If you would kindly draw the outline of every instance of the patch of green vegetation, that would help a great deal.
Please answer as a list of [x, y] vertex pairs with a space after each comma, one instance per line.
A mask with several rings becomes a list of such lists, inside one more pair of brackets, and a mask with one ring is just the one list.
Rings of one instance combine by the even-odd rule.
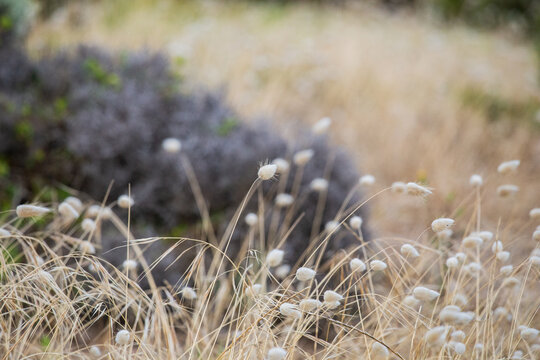
[[11, 242], [7, 247], [3, 248], [2, 249], [2, 254], [3, 260], [6, 264], [10, 264], [19, 263], [22, 261], [23, 254], [17, 242]]
[[40, 346], [41, 346], [43, 350], [47, 350], [50, 345], [51, 341], [51, 337], [48, 335], [43, 335], [40, 339]]
[[84, 67], [88, 72], [89, 75], [95, 80], [101, 84], [115, 88], [118, 88], [121, 84], [120, 77], [116, 74], [107, 72], [103, 67], [97, 60], [93, 59], [89, 59], [84, 62]]
[[223, 137], [228, 135], [240, 124], [239, 120], [235, 117], [228, 117], [224, 119], [224, 120], [216, 130], [217, 135], [218, 135]]
[[15, 134], [18, 140], [24, 141], [28, 141], [31, 140], [34, 134], [34, 131], [32, 126], [29, 122], [25, 120], [21, 120], [16, 123], [15, 128]]
[[62, 117], [66, 115], [68, 104], [67, 99], [64, 97], [60, 97], [54, 100], [54, 110], [57, 116]]
[[0, 18], [0, 30], [9, 30], [13, 27], [13, 23], [12, 19], [8, 16], [6, 15], [2, 15]]
[[0, 178], [5, 177], [8, 175], [9, 175], [10, 169], [9, 163], [8, 162], [5, 158], [1, 157], [0, 158]]

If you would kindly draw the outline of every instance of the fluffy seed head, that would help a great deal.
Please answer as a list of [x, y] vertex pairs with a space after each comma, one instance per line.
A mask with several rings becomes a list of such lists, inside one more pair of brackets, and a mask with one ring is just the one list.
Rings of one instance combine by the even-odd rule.
[[469, 182], [471, 186], [476, 187], [478, 187], [482, 186], [483, 182], [483, 180], [481, 176], [477, 174], [473, 174], [470, 178]]
[[277, 172], [281, 174], [288, 172], [289, 168], [290, 170], [290, 165], [288, 161], [284, 159], [280, 158], [277, 158], [273, 160], [272, 163], [273, 164], [277, 166]]
[[284, 250], [274, 249], [268, 253], [266, 258], [266, 262], [269, 267], [275, 267], [280, 265], [283, 259], [284, 255]]
[[91, 346], [89, 350], [90, 356], [91, 354], [94, 358], [98, 358], [101, 357], [102, 354], [99, 348], [100, 347], [95, 346]]
[[424, 339], [427, 344], [431, 346], [441, 346], [444, 342], [446, 338], [447, 334], [449, 330], [448, 327], [444, 326], [438, 326], [426, 332]]
[[510, 252], [506, 251], [501, 251], [497, 253], [496, 256], [497, 259], [502, 262], [506, 262], [509, 258], [510, 256]]
[[455, 303], [459, 306], [463, 306], [467, 305], [468, 301], [468, 298], [463, 294], [459, 293], [454, 296], [453, 301]]
[[315, 180], [314, 178], [310, 184], [310, 188], [314, 191], [319, 192], [323, 192], [327, 190], [328, 188], [328, 182], [326, 179], [320, 178], [316, 178]]
[[533, 240], [538, 241], [540, 242], [540, 229], [539, 231], [538, 229], [533, 232], [533, 237], [532, 235]]
[[530, 210], [529, 214], [530, 218], [535, 219], [540, 218], [540, 208], [534, 208]]
[[461, 330], [455, 330], [457, 331], [453, 331], [450, 336], [452, 340], [461, 342], [466, 339], [466, 334]]
[[300, 310], [304, 311], [305, 312], [312, 312], [322, 306], [322, 304], [319, 300], [313, 299], [305, 299], [300, 301], [299, 306]]
[[258, 224], [258, 215], [254, 213], [248, 213], [245, 217], [245, 221], [248, 226], [252, 227]]
[[511, 265], [507, 265], [500, 268], [500, 273], [506, 276], [508, 276], [512, 273], [513, 269], [513, 266]]
[[371, 347], [372, 354], [375, 359], [387, 359], [389, 356], [389, 352], [386, 346], [383, 345], [378, 342], [374, 342]]
[[417, 287], [413, 290], [413, 294], [416, 299], [423, 301], [430, 301], [435, 299], [440, 296], [440, 293], [436, 291], [423, 287], [419, 286], [421, 287]]
[[79, 217], [79, 213], [70, 204], [66, 202], [62, 202], [59, 206], [58, 208], [58, 212], [65, 218], [69, 220], [73, 220], [78, 218]]
[[358, 258], [353, 258], [352, 260], [351, 258], [350, 264], [349, 262], [352, 271], [358, 271], [362, 272], [366, 270], [366, 265], [363, 261]]
[[336, 292], [331, 290], [328, 290], [324, 292], [324, 299], [325, 303], [332, 303], [341, 301], [343, 298], [344, 297], [340, 294]]
[[19, 205], [16, 209], [16, 213], [19, 218], [25, 218], [39, 216], [43, 215], [51, 211], [49, 208], [39, 206], [31, 205]]
[[286, 264], [284, 264], [280, 266], [275, 270], [275, 276], [279, 279], [284, 279], [288, 276], [289, 276], [291, 269], [290, 265]]
[[308, 281], [314, 278], [316, 274], [316, 271], [306, 267], [301, 267], [297, 269], [296, 274], [296, 278], [300, 281]]
[[124, 270], [129, 271], [134, 271], [137, 269], [138, 263], [137, 261], [132, 259], [129, 259], [124, 261], [122, 266]]
[[87, 218], [83, 220], [81, 224], [81, 228], [86, 232], [91, 232], [95, 230], [96, 226], [95, 222], [91, 219]]
[[116, 344], [121, 345], [127, 345], [129, 344], [131, 339], [131, 335], [129, 331], [127, 330], [120, 330], [116, 335], [115, 340]]
[[407, 187], [405, 183], [400, 181], [392, 183], [391, 187], [391, 191], [395, 193], [402, 194], [406, 192], [407, 191]]
[[409, 295], [404, 298], [403, 303], [405, 305], [413, 308], [419, 305], [421, 302], [413, 296], [411, 295]]
[[497, 194], [501, 197], [508, 197], [515, 194], [519, 191], [519, 187], [515, 185], [509, 184], [504, 184], [506, 185], [502, 185], [497, 188]]
[[497, 253], [501, 251], [503, 251], [504, 247], [503, 248], [503, 243], [500, 241], [495, 241], [492, 245], [491, 250], [493, 253]]
[[387, 268], [387, 264], [385, 262], [378, 260], [374, 260], [370, 262], [370, 268], [374, 271], [383, 271]]
[[282, 315], [288, 317], [290, 317], [298, 319], [302, 316], [301, 312], [297, 309], [296, 305], [289, 303], [283, 303], [282, 305], [281, 303], [279, 310]]
[[474, 233], [475, 236], [479, 236], [480, 237], [485, 241], [491, 241], [493, 238], [493, 233], [489, 231], [481, 231], [477, 233]]
[[268, 180], [273, 178], [277, 171], [277, 165], [273, 164], [268, 164], [260, 167], [258, 171], [258, 177], [262, 180]]
[[529, 260], [533, 266], [540, 266], [540, 256], [531, 256], [529, 259]]
[[326, 133], [331, 124], [332, 120], [328, 117], [321, 118], [318, 122], [313, 125], [312, 130], [315, 134], [320, 135]]
[[294, 197], [292, 195], [284, 193], [281, 193], [276, 196], [275, 201], [276, 206], [281, 207], [287, 207], [293, 204], [294, 201]]
[[63, 201], [71, 205], [74, 209], [80, 213], [83, 209], [83, 205], [81, 201], [81, 200], [76, 197], [72, 196], [69, 196]]
[[89, 241], [82, 241], [79, 246], [81, 252], [88, 254], [95, 254], [96, 252], [95, 248], [91, 242]]
[[481, 264], [475, 262], [471, 262], [464, 267], [465, 272], [469, 274], [469, 275], [473, 277], [477, 277], [481, 271], [482, 269], [482, 268]]
[[360, 185], [365, 186], [370, 186], [374, 184], [375, 182], [375, 177], [372, 175], [369, 174], [362, 176], [359, 180]]
[[254, 295], [260, 294], [262, 289], [262, 285], [260, 284], [254, 284], [248, 288], [248, 291], [252, 293]]
[[466, 346], [464, 343], [460, 342], [451, 342], [450, 344], [452, 348], [456, 353], [456, 354], [460, 355], [464, 354], [466, 350]]
[[438, 233], [451, 227], [456, 222], [452, 219], [448, 218], [438, 218], [432, 222], [431, 227], [434, 232]]
[[427, 188], [416, 183], [410, 182], [406, 184], [406, 191], [408, 195], [415, 196], [426, 196], [432, 194], [432, 191]]
[[463, 246], [469, 248], [479, 247], [483, 244], [483, 240], [481, 237], [477, 236], [468, 236], [464, 238], [462, 242]]
[[0, 237], [7, 237], [11, 235], [11, 233], [7, 230], [3, 228], [0, 228]]
[[119, 196], [118, 200], [117, 198], [117, 203], [120, 208], [126, 209], [132, 207], [134, 204], [134, 199], [129, 196], [124, 194], [124, 195]]
[[307, 164], [311, 159], [314, 155], [314, 151], [311, 149], [307, 149], [296, 152], [293, 157], [293, 162], [298, 166], [303, 166]]
[[188, 286], [186, 286], [181, 290], [181, 294], [184, 299], [189, 300], [193, 300], [197, 299], [197, 295], [196, 291], [192, 288]]
[[280, 347], [274, 347], [270, 349], [267, 354], [267, 360], [284, 360], [287, 355], [287, 351], [284, 349]]
[[407, 257], [414, 258], [418, 257], [419, 255], [419, 254], [417, 250], [413, 245], [409, 244], [405, 244], [403, 245], [402, 245], [400, 250], [402, 254], [403, 255]]
[[349, 223], [352, 229], [355, 230], [360, 230], [361, 226], [362, 226], [363, 220], [360, 216], [354, 216], [350, 218]]
[[454, 268], [458, 267], [459, 263], [458, 259], [455, 257], [450, 257], [446, 260], [446, 264], [448, 268]]
[[511, 172], [515, 172], [520, 164], [520, 160], [510, 160], [512, 161], [507, 161], [502, 163], [498, 166], [497, 171], [502, 174], [506, 174]]
[[453, 231], [450, 229], [446, 229], [441, 231], [436, 234], [438, 239], [443, 240], [447, 240], [451, 238], [453, 234]]
[[462, 263], [466, 260], [466, 254], [462, 252], [457, 252], [455, 256], [461, 264]]
[[538, 338], [540, 334], [540, 332], [538, 329], [527, 327], [523, 327], [520, 331], [520, 335], [526, 342], [531, 343], [535, 343]]
[[329, 221], [325, 224], [325, 228], [326, 232], [331, 233], [336, 232], [340, 225], [339, 222], [332, 220], [330, 221]]
[[172, 154], [179, 153], [181, 149], [181, 142], [179, 139], [175, 138], [167, 138], [163, 140], [162, 145], [163, 150], [164, 150], [168, 153]]

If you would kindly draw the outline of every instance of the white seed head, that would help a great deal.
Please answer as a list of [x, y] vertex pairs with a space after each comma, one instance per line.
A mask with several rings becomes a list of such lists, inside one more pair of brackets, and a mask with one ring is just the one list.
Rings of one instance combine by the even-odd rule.
[[504, 262], [508, 261], [508, 260], [510, 256], [510, 252], [506, 251], [501, 251], [496, 254], [496, 257], [499, 261]]
[[314, 155], [314, 151], [311, 149], [307, 149], [296, 152], [293, 157], [293, 162], [298, 166], [303, 166], [307, 164], [311, 159]]
[[272, 179], [275, 175], [277, 171], [277, 165], [273, 164], [268, 164], [260, 167], [258, 171], [258, 177], [262, 180], [267, 180]]
[[493, 238], [493, 233], [489, 231], [482, 231], [478, 232], [475, 232], [472, 234], [471, 235], [479, 236], [480, 237], [485, 241], [487, 242], [492, 240]]
[[0, 228], [0, 237], [7, 237], [11, 235], [10, 231], [7, 230], [3, 228]]
[[168, 153], [172, 154], [179, 153], [181, 150], [181, 145], [182, 145], [180, 140], [176, 138], [167, 138], [163, 140], [162, 145], [163, 150], [164, 150]]
[[88, 208], [85, 215], [90, 218], [96, 218], [99, 214], [101, 207], [98, 205], [92, 205], [88, 207]]
[[277, 166], [277, 172], [281, 174], [288, 172], [290, 168], [290, 165], [288, 161], [284, 159], [280, 158], [277, 158], [273, 160], [272, 163], [273, 164]]
[[413, 294], [416, 299], [423, 301], [431, 301], [435, 299], [440, 296], [440, 293], [436, 291], [424, 287], [418, 286], [420, 287], [416, 287], [413, 291]]
[[520, 160], [510, 160], [512, 161], [507, 161], [502, 163], [498, 166], [497, 171], [502, 174], [506, 174], [511, 172], [515, 172], [520, 164]]
[[82, 241], [79, 246], [81, 252], [88, 254], [95, 254], [96, 252], [94, 245], [89, 241]]
[[280, 306], [279, 310], [282, 315], [288, 317], [296, 318], [297, 319], [301, 318], [302, 315], [300, 311], [298, 310], [296, 305], [289, 303], [284, 303]]
[[453, 331], [450, 336], [452, 340], [462, 342], [464, 339], [465, 341], [466, 336], [465, 332], [461, 330], [455, 330], [457, 331]]
[[276, 206], [281, 207], [287, 207], [293, 204], [294, 201], [294, 197], [292, 195], [284, 193], [281, 193], [276, 196], [275, 201]]
[[408, 195], [415, 196], [426, 196], [432, 194], [432, 191], [427, 188], [416, 183], [410, 182], [406, 184], [406, 190]]
[[502, 185], [497, 188], [497, 194], [501, 197], [508, 197], [515, 194], [519, 191], [519, 187], [515, 185], [509, 184], [504, 184], [506, 185]]
[[540, 248], [536, 248], [532, 250], [531, 255], [532, 256], [540, 256]]
[[335, 309], [341, 305], [341, 303], [340, 301], [336, 301], [334, 302], [324, 302], [325, 307], [330, 310], [331, 310]]
[[484, 347], [485, 346], [481, 343], [476, 343], [474, 346], [473, 351], [476, 352], [481, 353], [483, 351]]
[[385, 262], [378, 260], [374, 260], [370, 262], [370, 266], [371, 270], [376, 271], [383, 271], [387, 268], [387, 264]]
[[534, 241], [536, 241], [540, 242], [540, 229], [539, 231], [538, 229], [533, 232], [533, 236], [532, 237]]
[[371, 347], [371, 351], [374, 359], [387, 359], [389, 356], [389, 352], [386, 346], [383, 345], [378, 342], [373, 342], [372, 346]]
[[436, 234], [438, 239], [443, 240], [448, 240], [452, 237], [453, 233], [454, 232], [450, 229], [446, 229], [441, 231]]
[[350, 262], [350, 267], [352, 271], [357, 271], [362, 272], [366, 270], [366, 265], [363, 261], [358, 258], [352, 258]]
[[89, 350], [90, 355], [94, 357], [94, 358], [98, 358], [101, 357], [102, 354], [100, 348], [96, 346], [91, 346]]
[[436, 233], [438, 233], [449, 228], [454, 225], [455, 221], [453, 219], [447, 218], [439, 218], [435, 220], [434, 220], [431, 225], [432, 230]]
[[355, 230], [360, 230], [361, 226], [362, 226], [363, 220], [360, 216], [354, 216], [350, 218], [349, 223], [352, 229]]
[[523, 351], [519, 350], [517, 350], [515, 351], [514, 352], [512, 356], [511, 359], [512, 360], [522, 359], [523, 357]]
[[474, 262], [472, 262], [464, 266], [464, 269], [466, 273], [473, 277], [477, 277], [480, 273], [482, 269], [482, 268], [481, 264]]
[[513, 271], [513, 266], [511, 265], [507, 265], [500, 268], [500, 272], [502, 275], [509, 276]]
[[36, 277], [47, 283], [53, 284], [55, 281], [54, 277], [48, 272], [44, 270], [40, 270], [36, 273]]
[[248, 226], [252, 227], [258, 224], [258, 215], [254, 213], [248, 213], [245, 217], [245, 221]]
[[529, 259], [529, 260], [533, 266], [540, 266], [540, 256], [531, 256]]
[[72, 196], [69, 196], [63, 201], [71, 205], [74, 209], [80, 213], [83, 209], [83, 205], [81, 201], [81, 200], [76, 197]]
[[91, 219], [87, 218], [83, 220], [81, 224], [81, 228], [86, 232], [91, 232], [95, 230], [96, 226], [95, 222]]
[[462, 252], [459, 252], [455, 254], [455, 256], [458, 260], [461, 264], [462, 263], [466, 260], [467, 256], [466, 254]]
[[464, 294], [458, 293], [453, 298], [453, 302], [459, 306], [463, 306], [467, 305], [468, 301], [468, 299]]
[[470, 236], [465, 237], [462, 241], [463, 246], [469, 248], [479, 247], [483, 244], [483, 240], [482, 238], [478, 236], [474, 236], [470, 235]]
[[79, 213], [70, 204], [66, 202], [62, 202], [58, 207], [58, 211], [62, 216], [68, 220], [73, 220], [78, 218], [79, 217]]
[[474, 187], [478, 187], [482, 186], [483, 182], [483, 180], [481, 176], [477, 174], [474, 174], [470, 177], [469, 184]]
[[343, 300], [343, 296], [340, 294], [336, 292], [331, 290], [328, 290], [324, 292], [324, 299], [325, 303], [331, 303], [338, 302], [342, 300]]
[[503, 251], [504, 247], [502, 242], [500, 241], [495, 241], [492, 245], [491, 250], [493, 253], [497, 253], [501, 251]]
[[439, 317], [441, 322], [449, 324], [458, 325], [464, 325], [470, 323], [474, 318], [474, 312], [462, 312], [459, 306], [453, 305], [448, 305], [442, 309], [439, 313]]
[[316, 271], [306, 267], [301, 267], [297, 269], [296, 274], [296, 278], [300, 281], [308, 281], [314, 278], [316, 274]]
[[332, 120], [328, 117], [324, 117], [317, 122], [313, 125], [312, 130], [315, 134], [320, 135], [325, 134], [328, 130], [332, 122]]
[[530, 210], [529, 214], [530, 218], [535, 219], [540, 218], [540, 208], [534, 208]]
[[326, 179], [320, 178], [314, 178], [310, 184], [310, 188], [314, 191], [319, 192], [323, 192], [327, 190], [328, 188], [328, 182]]
[[450, 345], [455, 352], [456, 354], [460, 355], [464, 354], [466, 350], [466, 346], [464, 343], [460, 342], [450, 342]]
[[126, 209], [132, 207], [134, 204], [134, 199], [129, 196], [124, 194], [124, 195], [119, 196], [118, 200], [117, 198], [117, 203], [120, 208]]
[[497, 307], [493, 312], [493, 316], [498, 319], [501, 318], [503, 318], [509, 320], [508, 317], [510, 315], [510, 319], [511, 319], [511, 315], [509, 313], [507, 309], [503, 307]]
[[529, 327], [525, 327], [520, 330], [520, 335], [526, 342], [531, 343], [535, 343], [539, 336], [540, 332], [539, 330], [534, 328]]
[[137, 269], [138, 263], [137, 261], [132, 259], [127, 259], [129, 260], [125, 260], [122, 265], [123, 269], [127, 271], [134, 271]]
[[402, 255], [406, 256], [407, 257], [414, 258], [419, 257], [419, 253], [415, 247], [413, 245], [409, 244], [406, 244], [402, 245], [400, 250]]
[[407, 191], [407, 187], [405, 183], [400, 181], [392, 183], [391, 187], [391, 191], [395, 193], [402, 194], [406, 192]]
[[253, 295], [255, 295], [260, 294], [262, 289], [262, 285], [260, 284], [253, 284], [252, 286], [248, 287], [248, 291]]
[[375, 182], [375, 177], [372, 175], [369, 174], [362, 176], [359, 180], [360, 185], [365, 186], [370, 186], [374, 184]]
[[446, 260], [446, 264], [448, 268], [457, 268], [459, 264], [459, 262], [457, 258], [455, 257], [450, 257]]
[[191, 287], [187, 286], [181, 289], [181, 294], [184, 299], [189, 300], [193, 300], [197, 299], [197, 294], [195, 290]]
[[291, 269], [290, 265], [286, 264], [284, 264], [280, 266], [275, 270], [275, 276], [279, 279], [281, 280], [287, 278], [285, 277], [289, 276]]
[[403, 303], [405, 305], [414, 308], [418, 306], [421, 302], [413, 296], [411, 295], [409, 295], [404, 298]]
[[504, 279], [501, 285], [501, 287], [514, 287], [520, 284], [520, 280], [515, 277], [508, 277]]
[[130, 343], [131, 339], [131, 333], [127, 330], [120, 330], [116, 335], [115, 340], [116, 344], [121, 345], [127, 345]]
[[300, 301], [299, 306], [300, 310], [304, 311], [305, 312], [312, 312], [322, 306], [322, 304], [319, 300], [313, 299], [305, 299]]
[[26, 218], [30, 217], [41, 216], [51, 211], [49, 208], [39, 206], [31, 205], [19, 205], [16, 209], [16, 213], [19, 218]]
[[328, 221], [325, 225], [325, 229], [327, 233], [331, 233], [336, 232], [340, 225], [339, 222], [332, 220], [330, 221]]
[[266, 258], [266, 262], [269, 267], [275, 267], [280, 265], [283, 259], [284, 255], [284, 250], [274, 249], [268, 253]]
[[287, 355], [287, 351], [284, 349], [280, 347], [274, 347], [270, 349], [267, 354], [267, 360], [284, 360]]
[[449, 330], [449, 328], [445, 326], [438, 326], [426, 332], [425, 336], [424, 334], [424, 339], [426, 343], [430, 346], [442, 346], [444, 343]]

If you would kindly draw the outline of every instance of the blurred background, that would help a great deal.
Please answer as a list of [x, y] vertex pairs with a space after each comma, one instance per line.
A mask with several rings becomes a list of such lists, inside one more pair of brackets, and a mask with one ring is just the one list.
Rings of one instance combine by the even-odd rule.
[[[494, 196], [487, 196], [487, 215], [494, 207], [523, 217], [540, 199], [538, 181], [540, 173], [540, 90], [539, 86], [540, 2], [531, 0], [335, 1], [201, 1], [162, 0], [72, 1], [50, 0], [37, 2], [34, 19], [26, 46], [34, 56], [83, 43], [118, 51], [146, 49], [166, 52], [187, 89], [200, 88], [222, 91], [233, 108], [246, 119], [268, 118], [284, 136], [289, 136], [327, 116], [334, 119], [330, 135], [333, 142], [349, 150], [362, 173], [374, 174], [381, 188], [395, 181], [417, 181], [434, 187], [437, 200], [427, 204], [396, 201], [395, 197], [383, 196], [371, 203], [373, 226], [381, 236], [393, 234], [411, 235], [420, 233], [425, 224], [413, 219], [418, 216], [458, 216], [465, 211], [456, 194], [472, 194], [467, 182], [474, 172], [483, 175], [487, 181], [486, 193], [494, 193], [497, 186], [509, 182], [523, 186], [515, 201], [509, 205]], [[521, 159], [520, 174], [507, 180], [492, 177], [501, 161]], [[491, 225], [496, 228], [498, 216], [493, 216]]]

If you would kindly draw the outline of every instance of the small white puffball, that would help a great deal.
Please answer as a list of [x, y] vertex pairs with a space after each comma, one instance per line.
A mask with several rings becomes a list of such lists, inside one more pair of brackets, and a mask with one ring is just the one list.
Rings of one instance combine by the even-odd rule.
[[534, 219], [539, 218], [540, 218], [540, 208], [534, 208], [530, 210], [529, 214], [530, 218]]
[[510, 252], [506, 251], [501, 251], [496, 254], [496, 257], [499, 261], [504, 262], [508, 261], [508, 260], [510, 256]]
[[446, 266], [449, 268], [454, 268], [458, 267], [459, 263], [458, 259], [455, 257], [449, 257], [446, 261]]
[[456, 222], [452, 219], [448, 218], [439, 218], [435, 220], [434, 220], [431, 225], [432, 230], [436, 233], [438, 233], [451, 227]]
[[533, 266], [540, 266], [540, 256], [531, 256], [529, 259], [529, 260]]
[[325, 303], [332, 303], [341, 301], [343, 298], [344, 297], [340, 294], [336, 292], [331, 290], [328, 290], [324, 292], [324, 296], [323, 296]]
[[284, 250], [274, 249], [268, 253], [266, 258], [266, 262], [269, 267], [275, 267], [280, 265], [283, 259], [284, 255]]
[[520, 280], [518, 278], [514, 277], [508, 277], [504, 279], [501, 285], [501, 287], [514, 287], [520, 284]]
[[462, 241], [462, 245], [467, 248], [470, 248], [479, 247], [483, 244], [483, 240], [482, 238], [478, 236], [473, 236], [472, 235], [465, 237]]
[[512, 273], [513, 269], [513, 266], [511, 265], [507, 265], [500, 268], [500, 273], [503, 275], [508, 276]]
[[335, 309], [341, 305], [341, 302], [339, 301], [335, 301], [333, 302], [325, 302], [324, 304], [327, 309], [331, 310]]
[[455, 256], [458, 260], [461, 264], [462, 263], [466, 260], [467, 256], [466, 254], [462, 252], [459, 252], [455, 254]]
[[385, 262], [378, 260], [374, 260], [370, 262], [370, 266], [371, 270], [376, 271], [383, 271], [387, 268], [387, 264]]
[[472, 277], [477, 277], [481, 271], [483, 269], [482, 268], [481, 264], [474, 262], [472, 262], [464, 266], [464, 271]]
[[461, 330], [455, 330], [457, 331], [453, 331], [450, 336], [452, 340], [462, 342], [464, 339], [465, 341], [466, 336], [465, 332], [464, 332]]
[[426, 343], [430, 346], [442, 346], [449, 330], [449, 328], [445, 326], [437, 326], [432, 329], [428, 330], [424, 336], [424, 339]]
[[427, 188], [416, 183], [410, 182], [406, 184], [406, 191], [408, 195], [417, 196], [426, 196], [432, 194], [432, 191]]
[[413, 296], [411, 295], [409, 295], [404, 298], [403, 303], [405, 305], [413, 308], [418, 306], [421, 302]]
[[280, 158], [277, 158], [273, 160], [272, 163], [273, 164], [277, 166], [277, 172], [281, 174], [288, 172], [289, 168], [290, 170], [290, 165], [288, 161], [284, 159]]
[[253, 284], [252, 286], [248, 287], [248, 291], [252, 293], [252, 295], [256, 295], [261, 293], [262, 287], [262, 285], [260, 284]]
[[130, 343], [131, 337], [131, 333], [127, 330], [120, 330], [116, 335], [115, 340], [116, 344], [121, 345], [127, 345]]
[[415, 288], [414, 287], [413, 293], [414, 297], [419, 300], [424, 301], [430, 301], [435, 299], [440, 296], [440, 293], [436, 291], [420, 286]]
[[439, 317], [441, 322], [445, 323], [454, 324], [467, 324], [474, 319], [474, 313], [462, 312], [459, 306], [453, 305], [448, 305], [443, 308], [439, 313]]
[[535, 343], [539, 336], [540, 332], [538, 329], [527, 327], [525, 327], [520, 330], [520, 335], [526, 342], [531, 343]]
[[91, 346], [89, 350], [89, 352], [93, 357], [98, 358], [102, 355], [101, 350], [96, 346]]
[[292, 195], [284, 193], [281, 193], [276, 196], [275, 201], [276, 206], [281, 207], [287, 207], [293, 204], [294, 201], [294, 197]]
[[409, 244], [406, 244], [402, 245], [400, 250], [402, 255], [413, 258], [419, 257], [419, 253], [415, 247], [413, 245]]
[[375, 182], [375, 177], [372, 175], [368, 174], [363, 176], [359, 179], [359, 184], [363, 186], [370, 186], [374, 184]]
[[536, 248], [531, 251], [531, 256], [540, 256], [540, 248]]
[[300, 281], [308, 281], [314, 278], [316, 274], [316, 271], [306, 267], [301, 267], [297, 269], [296, 274], [296, 278]]
[[530, 347], [532, 352], [535, 354], [540, 354], [540, 344], [532, 344]]
[[258, 224], [258, 215], [254, 213], [248, 213], [245, 217], [245, 221], [248, 226], [252, 227]]
[[293, 157], [293, 162], [298, 166], [303, 166], [307, 164], [311, 159], [314, 155], [314, 151], [311, 149], [307, 149], [296, 152]]
[[506, 185], [502, 185], [497, 188], [497, 194], [501, 197], [508, 197], [515, 194], [519, 191], [519, 187], [515, 185], [509, 184], [504, 184]]
[[197, 299], [197, 294], [195, 290], [192, 287], [186, 286], [185, 287], [180, 290], [182, 291], [180, 291], [183, 298], [187, 300], [193, 300]]
[[95, 218], [99, 215], [101, 208], [99, 205], [91, 205], [87, 210], [85, 215], [87, 216], [85, 217]]
[[358, 230], [361, 228], [363, 221], [363, 219], [359, 216], [354, 216], [350, 218], [349, 223], [349, 224], [353, 230]]
[[69, 196], [63, 201], [71, 205], [74, 209], [80, 213], [83, 209], [83, 205], [81, 201], [81, 200], [76, 197], [72, 196]]
[[58, 207], [58, 212], [65, 218], [71, 220], [77, 219], [79, 216], [79, 214], [77, 210], [67, 202], [62, 202]]
[[483, 351], [484, 347], [485, 346], [481, 343], [476, 343], [474, 346], [473, 350], [474, 352], [478, 352], [481, 353]]
[[7, 230], [3, 228], [0, 228], [0, 237], [7, 237], [11, 235], [11, 233]]
[[327, 190], [328, 188], [328, 182], [326, 179], [320, 178], [314, 178], [310, 184], [310, 188], [314, 191], [319, 192], [323, 192]]
[[464, 294], [458, 293], [453, 298], [453, 302], [459, 306], [463, 306], [467, 305], [468, 301], [468, 299]]
[[127, 259], [129, 260], [125, 260], [122, 265], [123, 269], [127, 271], [134, 271], [137, 269], [138, 263], [137, 261], [132, 259]]
[[[493, 316], [498, 319], [499, 318], [503, 318], [507, 320], [509, 320], [511, 319], [511, 315], [506, 308], [502, 307], [497, 307], [493, 312]], [[507, 317], [510, 316], [510, 318]]]
[[19, 205], [16, 209], [16, 213], [19, 218], [25, 218], [39, 216], [43, 215], [51, 211], [49, 208], [39, 206], [31, 205]]
[[362, 272], [366, 270], [366, 265], [363, 261], [358, 258], [352, 258], [349, 264], [352, 271], [357, 271]]
[[372, 354], [374, 359], [387, 359], [389, 356], [389, 352], [386, 346], [383, 345], [378, 342], [374, 342], [371, 347]]
[[331, 124], [332, 120], [328, 117], [324, 117], [317, 122], [312, 126], [312, 130], [315, 134], [320, 135], [326, 133]]
[[441, 240], [447, 240], [451, 238], [453, 234], [453, 231], [450, 229], [446, 229], [441, 231], [436, 234], [437, 238]]
[[478, 187], [482, 186], [483, 182], [483, 180], [481, 176], [477, 174], [473, 174], [470, 178], [469, 180], [469, 184], [474, 187]]
[[460, 355], [464, 354], [466, 350], [466, 346], [464, 343], [460, 342], [451, 342], [450, 344], [452, 348], [456, 353], [456, 354]]
[[391, 187], [391, 191], [395, 193], [403, 194], [404, 193], [407, 191], [407, 187], [405, 183], [400, 181], [392, 183]]
[[305, 312], [312, 312], [322, 306], [322, 304], [319, 300], [313, 299], [305, 299], [300, 301], [299, 306], [300, 310], [304, 311]]
[[492, 245], [491, 250], [493, 253], [497, 253], [501, 251], [503, 251], [504, 247], [502, 242], [500, 241], [495, 241]]
[[539, 231], [538, 229], [533, 232], [533, 236], [532, 237], [534, 241], [539, 241], [540, 243], [540, 229]]
[[519, 350], [517, 350], [515, 351], [514, 352], [512, 356], [511, 359], [512, 360], [522, 359], [523, 357], [523, 351]]
[[279, 279], [281, 280], [287, 278], [285, 277], [289, 276], [291, 269], [290, 265], [286, 264], [284, 264], [280, 266], [275, 270], [275, 276]]
[[89, 218], [85, 219], [84, 219], [81, 224], [81, 228], [86, 232], [91, 232], [95, 230], [96, 226], [95, 222], [91, 219], [87, 219]]
[[287, 351], [284, 349], [280, 347], [274, 347], [270, 349], [267, 354], [267, 360], [284, 360], [287, 355]]
[[336, 232], [340, 225], [338, 221], [330, 220], [332, 221], [328, 221], [325, 225], [325, 230], [327, 233], [331, 233]]
[[277, 165], [273, 164], [268, 164], [260, 167], [258, 171], [258, 177], [262, 180], [267, 180], [272, 179], [275, 175], [277, 171]]
[[118, 200], [117, 198], [117, 203], [120, 208], [126, 209], [131, 207], [134, 205], [134, 201], [132, 197], [129, 196], [124, 194], [124, 195], [119, 196]]
[[516, 171], [520, 163], [520, 160], [510, 160], [512, 161], [507, 161], [502, 163], [498, 166], [497, 171], [502, 174], [505, 174]]
[[182, 145], [180, 140], [176, 138], [167, 138], [163, 140], [162, 145], [163, 150], [164, 150], [168, 153], [172, 154], [180, 152], [181, 148], [181, 144]]
[[94, 245], [89, 241], [82, 241], [79, 245], [81, 252], [89, 254], [95, 254], [96, 252]]
[[296, 305], [289, 303], [283, 303], [282, 305], [281, 303], [279, 310], [282, 315], [288, 317], [296, 318], [297, 319], [301, 318], [302, 315], [300, 311], [298, 310]]
[[481, 231], [479, 232], [475, 232], [470, 235], [472, 235], [477, 236], [481, 238], [486, 242], [491, 241], [493, 238], [493, 233], [489, 231]]

